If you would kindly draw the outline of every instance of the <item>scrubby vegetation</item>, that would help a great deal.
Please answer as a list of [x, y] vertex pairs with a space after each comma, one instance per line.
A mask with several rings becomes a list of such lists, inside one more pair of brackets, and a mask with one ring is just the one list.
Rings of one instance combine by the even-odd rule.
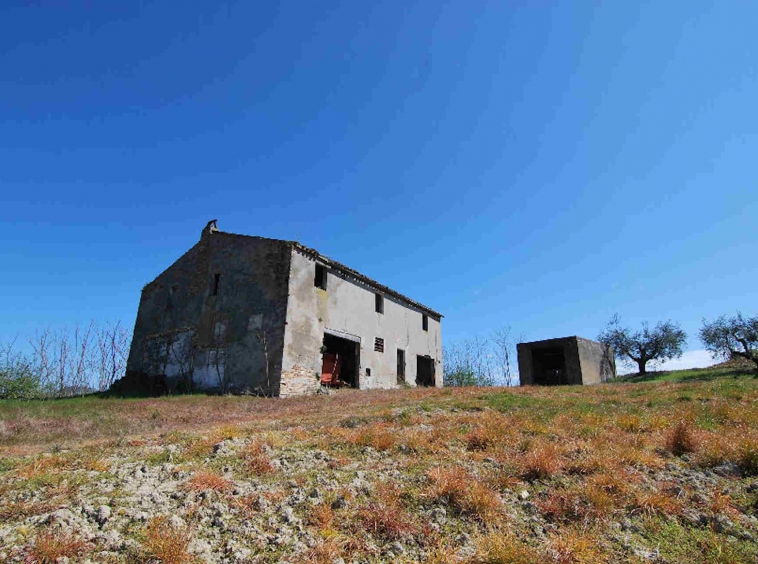
[[31, 399], [68, 397], [106, 390], [119, 378], [123, 376], [129, 348], [129, 333], [120, 322], [99, 324], [93, 321], [86, 327], [76, 326], [55, 331], [49, 328], [38, 331], [24, 344], [15, 339], [7, 342], [0, 341], [0, 399]]
[[64, 555], [71, 561], [114, 562], [438, 562], [492, 563], [651, 562], [755, 562], [758, 555], [758, 381], [750, 371], [722, 368], [709, 371], [684, 371], [676, 381], [670, 372], [660, 381], [557, 388], [461, 388], [364, 391], [345, 390], [328, 396], [286, 399], [192, 396], [136, 400], [82, 398], [41, 402], [0, 401], [0, 561], [49, 563]]

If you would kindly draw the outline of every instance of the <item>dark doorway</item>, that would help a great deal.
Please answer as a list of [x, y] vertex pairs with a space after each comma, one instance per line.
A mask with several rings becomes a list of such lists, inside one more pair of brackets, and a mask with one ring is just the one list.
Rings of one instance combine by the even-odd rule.
[[331, 385], [359, 388], [360, 348], [360, 343], [349, 339], [339, 337], [329, 334], [324, 334], [323, 347], [322, 382], [326, 384], [325, 373], [333, 373], [336, 377], [335, 381], [327, 382]]
[[428, 356], [417, 356], [417, 371], [416, 382], [417, 386], [435, 386], [435, 377], [434, 360]]
[[397, 384], [401, 385], [405, 383], [405, 351], [397, 348]]
[[564, 385], [568, 383], [566, 377], [565, 358], [563, 350], [559, 348], [535, 349], [532, 353], [534, 384], [539, 385]]

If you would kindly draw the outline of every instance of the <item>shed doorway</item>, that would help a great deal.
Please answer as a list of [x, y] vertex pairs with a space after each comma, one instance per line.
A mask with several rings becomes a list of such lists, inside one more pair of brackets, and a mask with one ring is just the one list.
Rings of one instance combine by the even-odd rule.
[[435, 386], [435, 377], [434, 360], [429, 356], [423, 356], [417, 355], [417, 362], [416, 385], [419, 386]]
[[331, 387], [359, 387], [360, 349], [360, 343], [348, 338], [341, 337], [330, 333], [325, 333], [323, 343], [321, 383]]
[[532, 356], [534, 384], [538, 385], [564, 385], [568, 383], [566, 375], [565, 358], [564, 351], [560, 348], [533, 349]]

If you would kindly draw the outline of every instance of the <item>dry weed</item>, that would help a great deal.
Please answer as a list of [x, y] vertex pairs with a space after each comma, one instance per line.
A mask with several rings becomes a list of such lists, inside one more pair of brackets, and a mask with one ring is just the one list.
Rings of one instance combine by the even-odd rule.
[[64, 470], [71, 462], [70, 458], [59, 455], [37, 457], [26, 465], [18, 469], [18, 476], [27, 479], [31, 479], [43, 474]]
[[562, 462], [557, 447], [550, 442], [540, 441], [529, 450], [524, 457], [520, 460], [521, 472], [522, 477], [527, 480], [546, 479], [559, 473], [562, 469]]
[[228, 480], [217, 474], [204, 471], [196, 473], [188, 480], [181, 485], [182, 489], [189, 491], [205, 491], [209, 490], [219, 492], [228, 492], [232, 487], [232, 483]]
[[620, 429], [628, 433], [638, 433], [644, 430], [645, 428], [640, 417], [634, 414], [622, 414], [617, 418], [616, 423]]
[[7, 522], [19, 520], [32, 516], [50, 512], [63, 506], [54, 504], [47, 502], [38, 502], [19, 500], [1, 503], [0, 505], [0, 522]]
[[335, 519], [335, 515], [330, 503], [326, 502], [322, 502], [314, 507], [309, 513], [308, 518], [308, 522], [317, 528], [320, 532], [332, 531]]
[[334, 536], [324, 539], [320, 540], [305, 553], [303, 562], [306, 564], [332, 564], [346, 554], [346, 543], [344, 539]]
[[545, 562], [545, 557], [540, 551], [522, 542], [513, 533], [497, 530], [491, 530], [475, 539], [476, 555], [470, 560], [471, 564], [540, 564]]
[[667, 450], [676, 456], [680, 456], [686, 453], [694, 452], [698, 445], [696, 437], [688, 421], [680, 420], [667, 434], [665, 440], [665, 445]]
[[374, 499], [358, 509], [357, 515], [362, 524], [362, 528], [384, 538], [393, 539], [401, 538], [405, 535], [414, 533], [417, 529], [404, 507], [400, 498], [400, 492], [394, 486], [384, 486], [375, 488]]
[[67, 532], [59, 531], [55, 531], [49, 529], [38, 532], [28, 553], [28, 560], [29, 564], [54, 564], [63, 558], [75, 558], [80, 556], [90, 548], [87, 543]]
[[562, 489], [548, 491], [548, 493], [536, 501], [537, 506], [543, 515], [556, 522], [569, 522], [584, 519], [590, 512], [589, 508], [586, 506], [578, 493], [570, 490]]
[[255, 440], [244, 448], [242, 455], [249, 471], [256, 475], [261, 475], [273, 472], [274, 468], [267, 452], [269, 446], [260, 440]]
[[488, 486], [461, 467], [446, 468], [442, 467], [436, 467], [427, 472], [431, 483], [430, 488], [430, 493], [433, 498], [446, 500], [462, 513], [476, 517], [484, 521], [500, 513], [503, 505], [496, 493]]
[[380, 451], [384, 451], [391, 450], [396, 445], [397, 441], [395, 433], [384, 423], [379, 423], [368, 426], [359, 429], [353, 440], [354, 444], [361, 446], [368, 446]]
[[593, 564], [606, 561], [602, 553], [599, 549], [598, 540], [589, 535], [586, 531], [578, 531], [570, 529], [553, 536], [550, 543], [550, 552], [551, 560], [557, 564]]
[[681, 508], [681, 504], [678, 499], [660, 491], [653, 492], [636, 492], [634, 504], [637, 510], [645, 514], [650, 515], [672, 516], [680, 514]]
[[145, 539], [143, 543], [143, 548], [148, 558], [157, 559], [163, 564], [187, 564], [197, 562], [195, 558], [188, 553], [187, 549], [192, 537], [191, 532], [187, 527], [175, 528], [168, 523], [168, 518], [164, 516], [155, 518], [149, 523], [145, 531]]
[[739, 444], [737, 451], [737, 462], [740, 466], [744, 474], [751, 476], [758, 475], [758, 438], [753, 436], [744, 438]]

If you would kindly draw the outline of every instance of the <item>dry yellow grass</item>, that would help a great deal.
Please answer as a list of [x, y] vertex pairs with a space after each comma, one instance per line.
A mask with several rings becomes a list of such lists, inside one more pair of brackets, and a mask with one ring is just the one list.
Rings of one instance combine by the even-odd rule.
[[[207, 521], [212, 502], [229, 506], [214, 549], [224, 550], [222, 542], [246, 530], [248, 522], [269, 536], [251, 545], [250, 562], [332, 562], [337, 559], [367, 561], [493, 563], [634, 561], [634, 548], [660, 551], [662, 561], [687, 563], [756, 561], [758, 548], [746, 539], [758, 536], [750, 515], [758, 505], [754, 483], [758, 468], [758, 380], [746, 377], [703, 382], [608, 385], [583, 388], [459, 389], [358, 392], [349, 390], [325, 397], [272, 400], [257, 398], [173, 398], [132, 401], [134, 415], [150, 410], [167, 409], [145, 430], [112, 399], [113, 414], [139, 437], [109, 439], [93, 450], [70, 443], [68, 450], [22, 458], [6, 455], [0, 474], [0, 518], [19, 524], [26, 518], [68, 506], [96, 482], [116, 479], [120, 456], [150, 467], [146, 474], [168, 466], [169, 480], [188, 475], [175, 506], [192, 528], [171, 528], [164, 517], [133, 529], [148, 561], [191, 562], [189, 540]], [[275, 529], [292, 527], [280, 513], [289, 504], [309, 540], [296, 555], [274, 542]], [[38, 448], [47, 443], [43, 432], [21, 425], [33, 416], [15, 408], [16, 447]], [[58, 437], [50, 421], [68, 417], [58, 413], [48, 420], [48, 437]], [[394, 543], [402, 544], [407, 552], [394, 556], [387, 550]], [[39, 546], [64, 547], [66, 543], [43, 539]], [[216, 491], [212, 496], [188, 495], [200, 491]], [[61, 422], [63, 429], [84, 424]], [[220, 441], [231, 441], [223, 448], [214, 448]], [[204, 530], [201, 539], [215, 539]], [[30, 536], [25, 554], [33, 550]], [[94, 436], [109, 436], [107, 429]]]

